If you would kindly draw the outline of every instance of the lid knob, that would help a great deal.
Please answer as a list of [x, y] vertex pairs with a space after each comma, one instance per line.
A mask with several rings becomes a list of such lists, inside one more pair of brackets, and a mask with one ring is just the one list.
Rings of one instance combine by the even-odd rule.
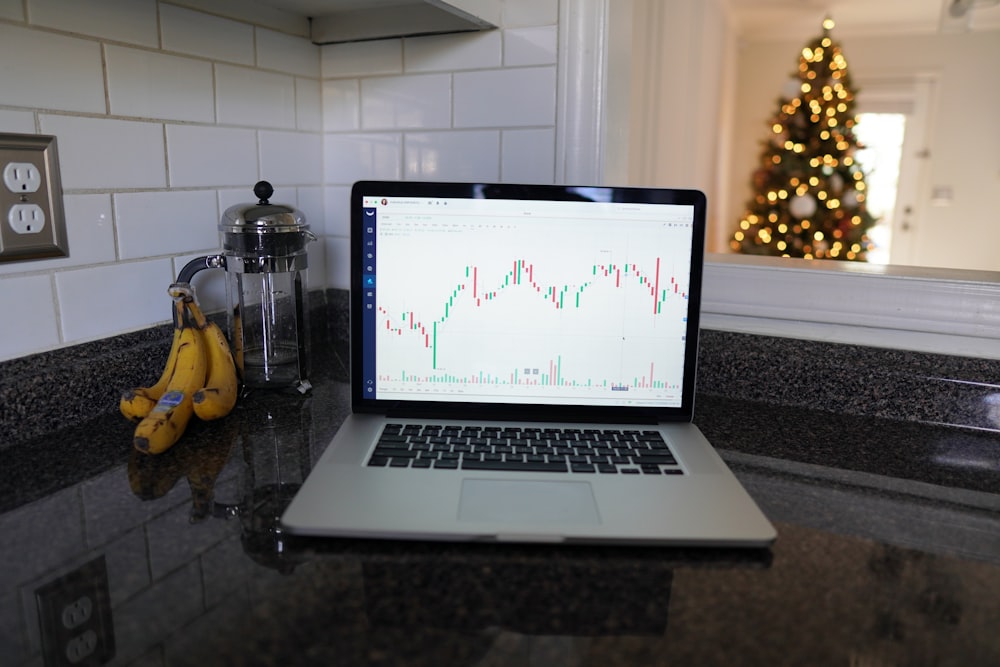
[[267, 181], [262, 180], [256, 183], [253, 189], [254, 195], [259, 198], [258, 205], [269, 205], [269, 199], [273, 194], [274, 190], [271, 184]]

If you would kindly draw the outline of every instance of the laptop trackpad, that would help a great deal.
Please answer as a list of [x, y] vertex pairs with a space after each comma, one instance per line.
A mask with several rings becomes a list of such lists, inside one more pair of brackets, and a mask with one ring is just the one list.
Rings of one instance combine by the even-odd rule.
[[458, 519], [465, 521], [480, 521], [510, 523], [555, 523], [563, 525], [600, 525], [600, 519], [590, 482], [550, 481], [463, 479]]

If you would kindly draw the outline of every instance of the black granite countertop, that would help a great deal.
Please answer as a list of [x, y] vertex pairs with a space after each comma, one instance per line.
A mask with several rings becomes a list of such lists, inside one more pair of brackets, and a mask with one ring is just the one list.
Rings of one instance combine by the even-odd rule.
[[[535, 546], [294, 539], [276, 532], [276, 519], [346, 413], [348, 394], [341, 342], [316, 350], [312, 392], [307, 398], [260, 392], [244, 397], [230, 417], [212, 424], [193, 423], [178, 446], [155, 458], [130, 450], [131, 425], [112, 412], [0, 450], [0, 654], [4, 665], [46, 665], [38, 600], [83, 567], [96, 581], [106, 571], [114, 665], [221, 665], [995, 665], [1000, 664], [1000, 449], [996, 432], [777, 404], [709, 393], [699, 395], [696, 421], [777, 527], [779, 538], [770, 550], [753, 550]], [[88, 659], [97, 664], [103, 644]]]

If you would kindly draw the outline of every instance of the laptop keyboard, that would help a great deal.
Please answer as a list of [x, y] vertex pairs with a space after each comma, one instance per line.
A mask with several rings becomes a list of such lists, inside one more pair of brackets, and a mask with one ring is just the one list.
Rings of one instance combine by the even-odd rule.
[[526, 428], [455, 426], [451, 425], [387, 424], [368, 462], [369, 466], [408, 468], [535, 472], [562, 472], [569, 473], [682, 475], [683, 471], [658, 431], [623, 429]]

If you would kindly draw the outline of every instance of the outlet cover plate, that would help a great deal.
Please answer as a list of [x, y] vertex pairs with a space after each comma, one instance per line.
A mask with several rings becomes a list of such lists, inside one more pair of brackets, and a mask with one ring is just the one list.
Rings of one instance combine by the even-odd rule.
[[[69, 251], [63, 206], [56, 137], [47, 135], [0, 133], [0, 172], [5, 176], [0, 182], [0, 262], [7, 262], [69, 256]], [[30, 177], [26, 179], [27, 187], [12, 187], [12, 183], [21, 183], [8, 168], [15, 164], [19, 172], [31, 166]]]
[[76, 569], [45, 584], [35, 591], [38, 611], [45, 667], [95, 667], [105, 664], [115, 656], [115, 642], [107, 571], [105, 557], [101, 555], [85, 563]]

